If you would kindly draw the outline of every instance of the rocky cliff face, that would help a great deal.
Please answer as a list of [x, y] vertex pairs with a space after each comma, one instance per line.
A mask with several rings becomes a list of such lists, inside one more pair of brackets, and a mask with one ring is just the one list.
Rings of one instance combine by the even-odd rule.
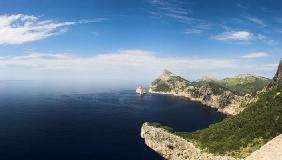
[[144, 123], [141, 129], [141, 137], [144, 138], [146, 145], [147, 145], [158, 153], [166, 159], [171, 160], [236, 160], [235, 158], [224, 156], [216, 156], [203, 152], [192, 143], [176, 135], [169, 132], [163, 128], [159, 128], [149, 124], [150, 123]]
[[280, 134], [280, 135], [274, 138], [270, 141], [268, 142], [264, 145], [258, 150], [254, 152], [249, 156], [245, 159], [248, 160], [282, 160], [282, 134]]
[[[146, 145], [147, 145], [158, 153], [166, 159], [171, 160], [239, 160], [233, 157], [225, 156], [218, 156], [206, 153], [198, 148], [193, 143], [186, 140], [170, 132], [163, 128], [157, 127], [146, 122], [143, 125], [141, 129], [141, 136], [145, 141]], [[264, 145], [258, 150], [254, 152], [243, 160], [282, 160], [282, 134], [279, 135]]]
[[280, 62], [276, 73], [272, 81], [268, 86], [268, 88], [271, 88], [279, 86], [280, 88], [282, 85], [282, 59], [280, 59]]
[[232, 91], [211, 81], [207, 81], [191, 82], [166, 70], [165, 70], [163, 74], [158, 78], [154, 81], [152, 83], [149, 89], [149, 93], [162, 94], [169, 94], [177, 96], [183, 96], [188, 98], [192, 100], [198, 101], [205, 105], [213, 107], [218, 109], [218, 110], [227, 114], [234, 115], [238, 113], [245, 108], [240, 107], [241, 102], [251, 99], [250, 95], [245, 95], [243, 96], [236, 94]]

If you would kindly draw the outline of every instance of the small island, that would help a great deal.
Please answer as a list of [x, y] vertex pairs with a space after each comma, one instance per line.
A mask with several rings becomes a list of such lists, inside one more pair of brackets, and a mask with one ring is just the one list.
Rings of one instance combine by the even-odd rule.
[[144, 95], [146, 92], [144, 88], [140, 85], [138, 85], [136, 89], [136, 93], [140, 95]]

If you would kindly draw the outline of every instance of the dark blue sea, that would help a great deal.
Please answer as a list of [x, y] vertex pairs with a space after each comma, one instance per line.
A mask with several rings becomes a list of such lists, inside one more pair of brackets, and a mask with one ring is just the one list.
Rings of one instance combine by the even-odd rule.
[[217, 112], [196, 102], [192, 102], [184, 98], [161, 95], [154, 95], [148, 94], [144, 96], [140, 96], [135, 94], [134, 88], [115, 89], [89, 83], [87, 84], [80, 84], [50, 83], [34, 81], [0, 81], [0, 160], [120, 160], [157, 160], [162, 158], [157, 154], [146, 146], [140, 136], [140, 129], [143, 122], [149, 121], [158, 122], [172, 127], [178, 131], [193, 131], [207, 127], [212, 123], [222, 120], [224, 116]]

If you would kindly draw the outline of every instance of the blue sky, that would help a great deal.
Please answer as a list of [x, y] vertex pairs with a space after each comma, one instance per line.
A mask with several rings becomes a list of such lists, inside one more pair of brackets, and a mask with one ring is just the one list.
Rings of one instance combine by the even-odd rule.
[[151, 80], [166, 68], [189, 79], [196, 79], [204, 76], [208, 76], [220, 78], [241, 73], [251, 73], [271, 77], [274, 73], [279, 59], [282, 55], [282, 1], [276, 0], [233, 0], [228, 1], [220, 0], [211, 1], [201, 0], [182, 1], [178, 0], [125, 0], [121, 1], [111, 0], [62, 0], [58, 1], [52, 0], [11, 0], [0, 2], [0, 72], [0, 79], [44, 79], [48, 78], [61, 79], [74, 79], [78, 77], [83, 79], [108, 80], [128, 80], [146, 82]]

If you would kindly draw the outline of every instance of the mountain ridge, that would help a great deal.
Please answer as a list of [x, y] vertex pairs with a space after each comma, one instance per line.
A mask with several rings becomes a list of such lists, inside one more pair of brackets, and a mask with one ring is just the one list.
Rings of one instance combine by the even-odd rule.
[[[222, 80], [209, 80], [193, 81], [189, 81], [182, 77], [177, 75], [166, 69], [159, 77], [152, 82], [149, 88], [149, 92], [155, 94], [169, 94], [177, 96], [183, 96], [188, 98], [191, 100], [198, 101], [205, 105], [210, 106], [217, 109], [222, 112], [231, 115], [236, 115], [244, 109], [239, 107], [241, 103], [245, 103], [247, 101], [252, 101], [252, 94], [264, 88], [269, 81], [269, 79], [258, 76], [250, 75], [244, 75], [244, 77], [237, 80], [239, 78], [226, 78]], [[253, 83], [258, 83], [257, 87], [252, 88], [247, 86], [257, 86]], [[233, 83], [228, 83], [230, 79]], [[228, 84], [236, 84], [233, 86]], [[242, 80], [245, 83], [241, 83]]]

